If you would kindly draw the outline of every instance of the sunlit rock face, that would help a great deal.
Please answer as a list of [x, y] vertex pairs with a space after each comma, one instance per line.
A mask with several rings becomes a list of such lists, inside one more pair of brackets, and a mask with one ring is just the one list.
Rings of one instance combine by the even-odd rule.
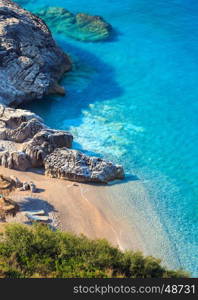
[[57, 148], [62, 147], [66, 147], [68, 148], [72, 146], [73, 136], [69, 132], [50, 129], [44, 124], [41, 118], [32, 112], [20, 109], [16, 109], [10, 108], [0, 105], [0, 165], [11, 169], [22, 170], [26, 170], [32, 167], [43, 167], [43, 161], [46, 155], [48, 155], [53, 152]]
[[59, 88], [58, 83], [59, 80], [65, 72], [71, 69], [71, 62], [67, 55], [56, 45], [48, 28], [44, 22], [38, 17], [23, 9], [13, 2], [8, 0], [0, 0], [0, 86], [0, 103], [6, 105], [17, 105], [21, 103], [35, 99], [42, 98], [45, 94], [63, 92], [61, 88]]
[[45, 157], [44, 162], [45, 170], [45, 174], [52, 177], [82, 182], [86, 182], [107, 183], [110, 181], [117, 179], [124, 179], [124, 171], [122, 165], [114, 165], [112, 162], [101, 159], [102, 158], [88, 156], [83, 153], [79, 151], [65, 148], [57, 148], [57, 149]]
[[93, 42], [107, 39], [111, 36], [112, 26], [106, 22], [102, 17], [98, 16], [92, 16], [85, 13], [80, 13], [76, 14], [76, 15], [63, 8], [59, 7], [46, 7], [33, 12], [37, 15], [44, 20], [51, 30], [55, 32], [60, 33], [75, 39], [82, 41]]

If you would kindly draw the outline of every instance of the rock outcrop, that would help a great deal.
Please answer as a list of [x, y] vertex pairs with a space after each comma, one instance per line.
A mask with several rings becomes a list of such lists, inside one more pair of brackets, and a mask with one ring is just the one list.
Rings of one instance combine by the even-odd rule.
[[60, 147], [50, 154], [46, 156], [44, 160], [45, 174], [51, 177], [59, 178], [81, 182], [91, 182], [106, 183], [113, 180], [118, 179], [124, 179], [124, 172], [122, 166], [118, 165], [114, 165], [112, 162], [106, 161], [100, 158], [88, 156], [78, 151], [64, 148], [60, 149]]
[[58, 93], [60, 90], [63, 94], [63, 89], [58, 86], [58, 82], [59, 80], [65, 72], [71, 70], [71, 63], [69, 58], [62, 50], [57, 47], [47, 26], [40, 18], [23, 9], [13, 2], [8, 0], [0, 0], [0, 83], [0, 103], [7, 105], [11, 104], [16, 105], [23, 102], [43, 97], [45, 95], [51, 93]]
[[34, 13], [44, 20], [49, 27], [53, 32], [60, 33], [80, 41], [93, 42], [108, 39], [111, 35], [112, 29], [111, 25], [106, 22], [102, 17], [98, 16], [94, 16], [84, 13], [80, 13], [74, 14], [67, 10], [63, 8], [59, 7], [46, 7], [35, 11]]
[[11, 169], [26, 170], [32, 167], [42, 167], [44, 158], [58, 147], [71, 147], [73, 138], [71, 134], [65, 131], [52, 130], [43, 124], [42, 119], [33, 113], [24, 110], [8, 108], [1, 105], [0, 106], [0, 164]]
[[63, 131], [54, 130], [48, 129], [44, 129], [39, 132], [28, 142], [24, 144], [23, 149], [24, 152], [28, 157], [31, 162], [32, 167], [41, 167], [43, 166], [43, 162], [46, 156], [51, 153], [57, 148], [62, 147], [66, 147], [70, 148], [72, 144], [73, 138], [73, 137], [70, 133]]
[[26, 170], [30, 168], [44, 168], [46, 175], [53, 177], [76, 181], [83, 182], [91, 182], [106, 183], [111, 180], [124, 178], [124, 172], [122, 167], [100, 158], [88, 156], [78, 151], [69, 149], [72, 145], [73, 137], [69, 132], [50, 129], [43, 123], [42, 119], [35, 114], [25, 110], [9, 108], [0, 105], [0, 165], [11, 169], [22, 170]]

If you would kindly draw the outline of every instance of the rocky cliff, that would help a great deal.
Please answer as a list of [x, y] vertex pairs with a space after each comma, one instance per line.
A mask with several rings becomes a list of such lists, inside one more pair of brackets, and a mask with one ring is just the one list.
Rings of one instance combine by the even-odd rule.
[[21, 8], [16, 4], [8, 0], [0, 0], [0, 83], [0, 103], [7, 105], [13, 104], [16, 105], [22, 102], [40, 98], [49, 93], [63, 93], [63, 89], [58, 86], [58, 81], [66, 71], [70, 70], [71, 66], [70, 58], [56, 45], [48, 28], [40, 18]]

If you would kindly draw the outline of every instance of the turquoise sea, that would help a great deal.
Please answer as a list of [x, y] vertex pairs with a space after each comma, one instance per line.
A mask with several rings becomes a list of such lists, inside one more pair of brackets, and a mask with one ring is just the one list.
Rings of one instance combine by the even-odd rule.
[[[113, 27], [116, 33], [111, 41], [105, 42], [85, 43], [58, 35], [54, 35], [57, 42], [66, 52], [70, 54], [74, 62], [74, 67], [72, 72], [65, 77], [63, 84], [68, 92], [65, 97], [51, 97], [24, 106], [34, 111], [43, 117], [47, 124], [55, 128], [71, 130], [75, 138], [74, 147], [80, 149], [86, 149], [88, 153], [99, 155], [120, 163], [126, 168], [126, 183], [117, 185], [117, 200], [129, 219], [133, 216], [131, 212], [133, 181], [140, 180], [147, 192], [152, 211], [147, 211], [143, 196], [137, 199], [135, 205], [148, 220], [148, 228], [153, 223], [156, 215], [166, 236], [170, 243], [176, 267], [181, 267], [191, 272], [194, 276], [198, 276], [198, 28], [198, 0], [89, 0], [36, 0], [24, 6], [29, 9], [34, 9], [44, 5], [64, 7], [73, 12], [84, 12], [103, 16]], [[158, 231], [154, 231], [155, 239], [155, 245], [150, 245], [149, 253], [160, 256], [168, 265], [171, 254], [165, 250], [161, 252], [163, 236], [159, 236]], [[147, 230], [136, 222], [136, 225], [142, 233]], [[152, 240], [148, 233], [145, 238]]]

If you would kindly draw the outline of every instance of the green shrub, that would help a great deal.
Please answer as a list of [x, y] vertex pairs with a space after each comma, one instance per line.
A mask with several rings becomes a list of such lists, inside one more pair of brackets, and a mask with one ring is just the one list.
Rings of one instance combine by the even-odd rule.
[[162, 266], [160, 260], [150, 257], [145, 257], [139, 252], [128, 251], [123, 253], [117, 248], [113, 247], [105, 240], [90, 240], [84, 236], [76, 236], [70, 233], [54, 232], [46, 226], [37, 224], [31, 227], [23, 226], [18, 224], [6, 225], [5, 232], [0, 235], [0, 277], [13, 278], [40, 277], [39, 278], [47, 277], [64, 278], [79, 277], [96, 278], [119, 277], [146, 278], [153, 277], [157, 278], [161, 277], [168, 278], [188, 277], [188, 274], [182, 271], [176, 271], [168, 270]]

